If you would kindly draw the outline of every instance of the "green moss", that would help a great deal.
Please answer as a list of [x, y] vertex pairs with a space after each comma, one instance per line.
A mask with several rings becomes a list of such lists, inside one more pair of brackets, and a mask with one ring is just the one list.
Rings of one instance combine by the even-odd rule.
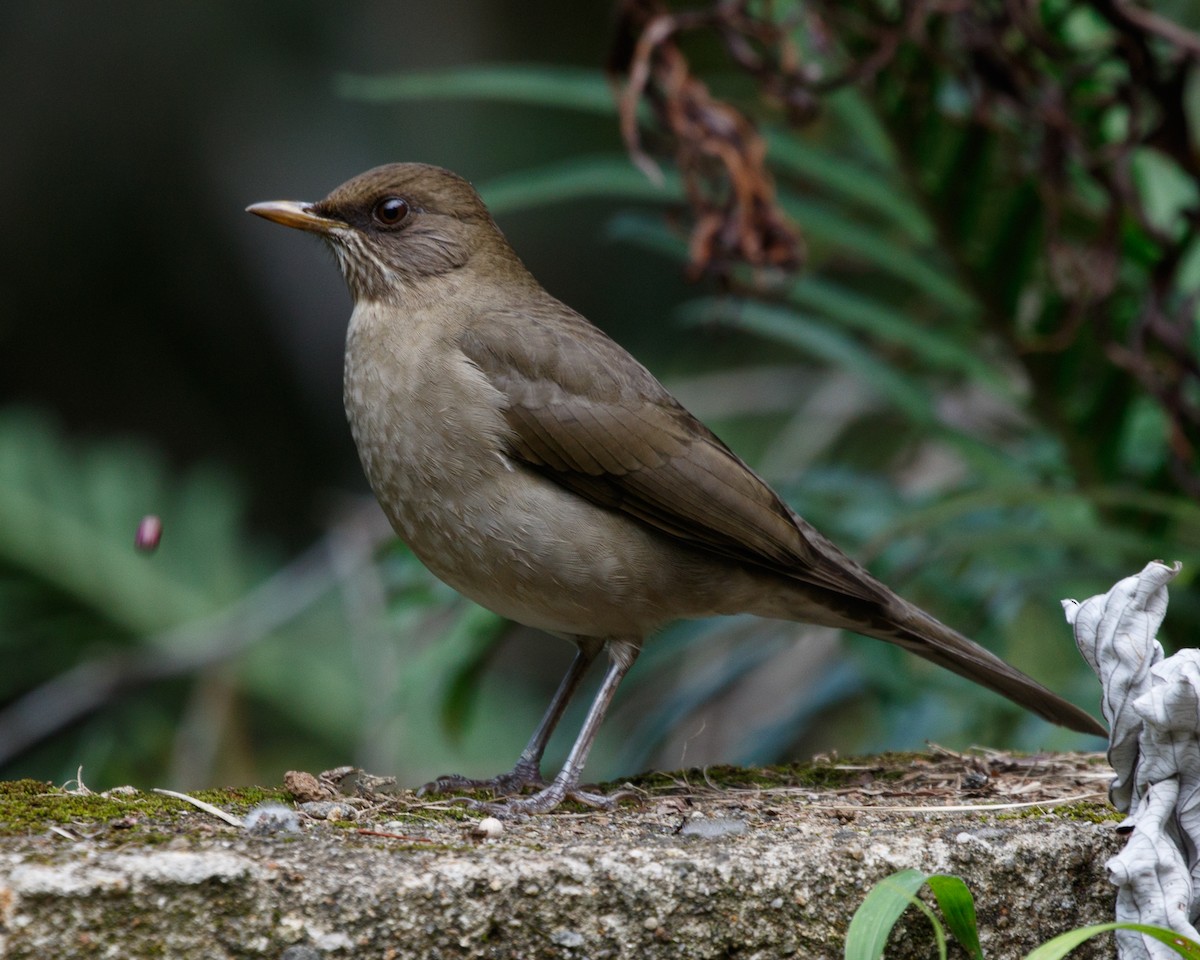
[[189, 795], [221, 808], [236, 815], [246, 812], [254, 807], [264, 803], [275, 803], [291, 806], [293, 802], [291, 795], [281, 788], [266, 788], [253, 786], [203, 790], [188, 793]]
[[[119, 823], [135, 832], [139, 842], [163, 842], [174, 835], [162, 831], [162, 826], [176, 824], [186, 816], [197, 815], [212, 819], [185, 802], [151, 792], [106, 797], [96, 793], [69, 792], [50, 783], [32, 780], [0, 781], [0, 835], [23, 835], [43, 832], [50, 826], [112, 824]], [[282, 791], [257, 788], [200, 791], [195, 796], [237, 815], [262, 802], [273, 801], [290, 804], [290, 797]]]
[[1066, 804], [1031, 807], [999, 814], [996, 819], [1025, 819], [1039, 817], [1056, 818], [1086, 823], [1103, 824], [1123, 821], [1127, 815], [1117, 811], [1110, 803], [1090, 800]]
[[[112, 799], [93, 794], [69, 793], [49, 783], [30, 780], [0, 782], [0, 832], [9, 835], [41, 831], [52, 825], [60, 825], [114, 821], [129, 816], [134, 809], [127, 799]], [[161, 807], [163, 799], [152, 794], [155, 807]]]

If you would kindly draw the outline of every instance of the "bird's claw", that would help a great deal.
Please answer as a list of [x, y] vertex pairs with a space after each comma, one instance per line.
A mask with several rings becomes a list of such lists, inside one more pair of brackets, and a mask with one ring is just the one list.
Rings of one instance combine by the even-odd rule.
[[497, 797], [506, 797], [521, 793], [528, 787], [532, 787], [545, 789], [547, 785], [543, 778], [537, 765], [519, 763], [513, 770], [487, 779], [474, 779], [455, 774], [445, 775], [421, 786], [416, 792], [417, 797], [465, 791], [488, 791]]

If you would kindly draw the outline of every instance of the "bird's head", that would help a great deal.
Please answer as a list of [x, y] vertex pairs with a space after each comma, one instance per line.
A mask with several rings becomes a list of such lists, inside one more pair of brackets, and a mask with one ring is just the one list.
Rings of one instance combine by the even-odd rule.
[[331, 245], [354, 299], [386, 302], [400, 300], [420, 278], [451, 273], [480, 258], [524, 272], [474, 188], [464, 178], [439, 167], [414, 163], [397, 163], [377, 167], [347, 181], [319, 202], [274, 201], [252, 204], [247, 211], [277, 223], [321, 235]]

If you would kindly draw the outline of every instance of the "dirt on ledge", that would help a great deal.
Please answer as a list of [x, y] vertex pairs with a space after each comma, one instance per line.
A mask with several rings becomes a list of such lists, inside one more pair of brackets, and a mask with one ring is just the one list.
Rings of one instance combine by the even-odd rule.
[[[1122, 819], [1103, 799], [1110, 772], [1100, 755], [1019, 756], [940, 751], [933, 755], [899, 755], [767, 768], [715, 768], [639, 778], [629, 786], [634, 798], [612, 813], [571, 809], [479, 830], [481, 816], [449, 801], [424, 802], [375, 778], [338, 773], [313, 782], [357, 788], [300, 804], [281, 790], [208, 791], [197, 796], [239, 822], [237, 826], [179, 800], [147, 792], [66, 790], [30, 781], [0, 784], [0, 955], [9, 958], [282, 958], [290, 960], [397, 958], [840, 958], [848, 920], [873, 884], [903, 867], [961, 875], [974, 892], [984, 949], [992, 960], [1014, 959], [1063, 930], [1112, 919], [1113, 893], [1103, 863], [1122, 846], [1114, 825]], [[896, 929], [888, 957], [928, 957], [933, 942], [925, 919], [913, 912]], [[1113, 941], [1101, 938], [1078, 949], [1073, 958], [1111, 957]]]

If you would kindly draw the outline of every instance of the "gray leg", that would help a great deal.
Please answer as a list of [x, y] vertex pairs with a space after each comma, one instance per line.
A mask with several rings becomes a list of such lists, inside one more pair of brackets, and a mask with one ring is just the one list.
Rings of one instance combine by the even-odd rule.
[[610, 808], [616, 803], [613, 797], [579, 791], [578, 784], [595, 737], [618, 686], [636, 659], [639, 647], [625, 642], [613, 642], [609, 649], [612, 661], [592, 704], [579, 734], [561, 770], [551, 783], [539, 792], [528, 797], [511, 797], [501, 804], [474, 803], [471, 805], [497, 814], [530, 813], [542, 813], [553, 809], [568, 797], [592, 806]]
[[442, 776], [418, 789], [417, 796], [463, 790], [488, 789], [499, 797], [518, 793], [527, 785], [545, 786], [539, 766], [547, 743], [590, 666], [602, 647], [602, 643], [591, 638], [578, 640], [578, 651], [555, 693], [544, 715], [521, 754], [513, 770], [489, 779], [477, 780], [455, 775]]

